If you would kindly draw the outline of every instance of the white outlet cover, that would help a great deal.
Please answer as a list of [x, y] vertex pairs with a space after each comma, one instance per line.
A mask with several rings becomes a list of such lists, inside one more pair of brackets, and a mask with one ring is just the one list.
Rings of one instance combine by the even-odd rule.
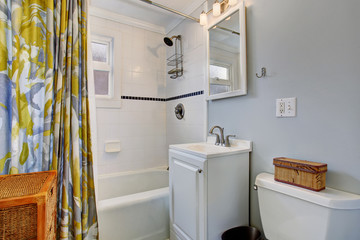
[[292, 98], [284, 98], [276, 99], [276, 117], [295, 117], [296, 115], [296, 98], [294, 97]]

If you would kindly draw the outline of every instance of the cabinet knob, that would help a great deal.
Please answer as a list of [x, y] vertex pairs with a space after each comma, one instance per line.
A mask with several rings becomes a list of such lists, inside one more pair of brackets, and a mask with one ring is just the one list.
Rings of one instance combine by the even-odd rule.
[[198, 169], [198, 173], [202, 173], [202, 169]]

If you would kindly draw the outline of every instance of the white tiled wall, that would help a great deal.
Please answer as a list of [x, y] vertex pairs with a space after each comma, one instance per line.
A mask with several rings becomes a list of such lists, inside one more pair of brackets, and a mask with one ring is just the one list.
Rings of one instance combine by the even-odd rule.
[[[159, 101], [151, 101], [133, 100], [121, 99], [121, 108], [97, 108], [98, 156], [98, 169], [99, 175], [124, 171], [130, 171], [167, 165], [166, 126], [166, 103]], [[114, 91], [121, 91], [121, 96], [133, 96], [142, 97], [165, 98], [165, 56], [166, 52], [163, 42], [164, 35], [112, 21], [92, 16], [91, 19], [91, 29], [93, 34], [109, 35], [114, 37], [114, 62], [114, 83], [118, 86]], [[119, 139], [121, 147], [121, 151], [117, 153], [105, 153], [105, 141], [113, 141]]]
[[[174, 144], [195, 142], [199, 142], [204, 140], [205, 128], [205, 111], [206, 107], [204, 99], [204, 95], [197, 96], [170, 101], [167, 102], [167, 116], [166, 120], [167, 124], [167, 144]], [[175, 106], [179, 103], [183, 103], [185, 110], [185, 114], [183, 119], [179, 120], [175, 116], [174, 112]]]
[[[204, 28], [194, 21], [189, 20], [185, 20], [169, 33], [168, 36], [178, 35], [182, 36], [184, 63], [184, 75], [176, 79], [171, 79], [168, 74], [166, 78], [167, 85], [166, 92], [168, 98], [198, 91], [205, 90], [206, 58], [205, 32]], [[169, 101], [167, 101], [167, 144], [171, 144], [195, 142], [204, 141], [206, 134], [206, 121], [207, 117], [205, 95], [205, 94]], [[182, 103], [185, 108], [185, 115], [183, 119], [179, 120], [175, 117], [174, 110], [175, 106], [179, 103]], [[169, 56], [173, 53], [173, 49], [171, 47], [167, 47], [167, 55]], [[170, 66], [166, 69], [169, 70]]]
[[[121, 99], [121, 108], [97, 108], [98, 166], [99, 175], [125, 171], [130, 171], [167, 165], [168, 149], [169, 144], [204, 141], [206, 133], [206, 107], [205, 94], [169, 101], [148, 101]], [[91, 27], [92, 33], [103, 35], [109, 35], [114, 37], [114, 71], [115, 91], [119, 91], [121, 96], [168, 98], [205, 90], [206, 53], [205, 40], [205, 30], [196, 22], [185, 20], [167, 35], [182, 35], [184, 60], [184, 75], [177, 79], [170, 79], [167, 71], [171, 69], [166, 66], [166, 55], [170, 56], [175, 48], [166, 46], [163, 42], [164, 35], [150, 31], [97, 17], [91, 16]], [[121, 151], [117, 153], [105, 153], [105, 142], [115, 140], [120, 141]], [[175, 117], [174, 110], [177, 103], [182, 103], [185, 107], [185, 119], [179, 120]]]
[[[97, 109], [98, 132], [99, 158], [99, 174], [135, 170], [160, 166], [167, 165], [166, 138], [165, 127], [166, 123], [165, 102], [127, 100], [123, 100], [123, 109]], [[121, 144], [121, 152], [117, 153], [106, 153], [104, 150], [105, 142], [110, 140], [120, 140]]]

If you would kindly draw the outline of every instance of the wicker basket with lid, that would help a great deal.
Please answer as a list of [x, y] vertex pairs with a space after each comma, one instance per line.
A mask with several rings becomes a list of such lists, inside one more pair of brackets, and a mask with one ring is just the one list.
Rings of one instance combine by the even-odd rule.
[[273, 163], [275, 166], [275, 180], [286, 183], [301, 187], [315, 191], [320, 191], [325, 189], [326, 184], [326, 180], [327, 164], [321, 163], [302, 160], [294, 159], [283, 157], [273, 158]]
[[22, 174], [6, 175], [0, 176], [0, 240], [11, 239], [15, 239], [19, 240], [26, 239], [55, 239], [56, 235], [56, 197], [57, 193], [56, 182], [56, 171], [41, 172]]

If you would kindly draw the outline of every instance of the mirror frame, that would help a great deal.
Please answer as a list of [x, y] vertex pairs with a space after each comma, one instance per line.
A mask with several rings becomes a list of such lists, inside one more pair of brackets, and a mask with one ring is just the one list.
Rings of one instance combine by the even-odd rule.
[[[230, 7], [221, 15], [217, 17], [210, 15], [209, 16], [207, 28], [207, 62], [206, 87], [207, 95], [206, 100], [213, 100], [245, 95], [247, 94], [247, 62], [246, 58], [247, 54], [246, 49], [246, 20], [245, 5], [244, 1], [240, 1], [236, 6]], [[239, 11], [239, 18], [240, 34], [239, 38], [240, 44], [240, 65], [239, 63], [240, 75], [239, 73], [240, 80], [239, 89], [227, 92], [216, 94], [210, 95], [210, 82], [209, 77], [210, 55], [210, 37], [209, 30], [224, 20], [229, 16], [237, 11]]]

